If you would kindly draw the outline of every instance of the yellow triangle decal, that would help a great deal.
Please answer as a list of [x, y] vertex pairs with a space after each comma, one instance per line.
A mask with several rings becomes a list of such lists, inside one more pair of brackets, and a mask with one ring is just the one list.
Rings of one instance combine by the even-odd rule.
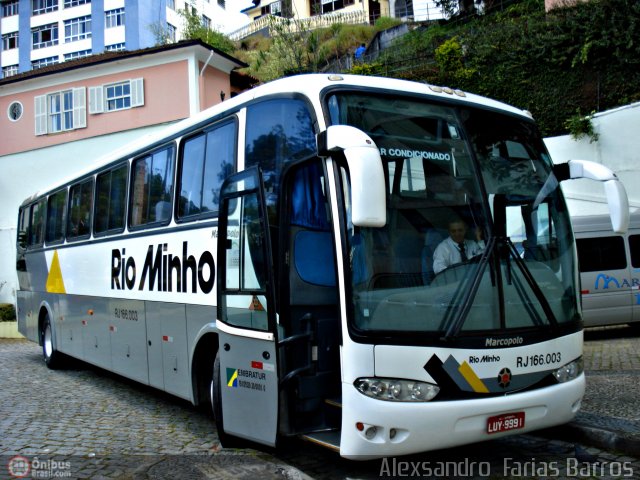
[[46, 283], [46, 291], [50, 293], [66, 293], [57, 251], [54, 251], [54, 253], [50, 269]]

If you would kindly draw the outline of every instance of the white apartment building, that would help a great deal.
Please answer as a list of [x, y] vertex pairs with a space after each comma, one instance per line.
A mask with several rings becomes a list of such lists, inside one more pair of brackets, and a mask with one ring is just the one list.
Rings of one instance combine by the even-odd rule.
[[50, 65], [108, 51], [137, 50], [155, 46], [162, 36], [172, 41], [181, 40], [183, 18], [179, 12], [185, 9], [200, 16], [204, 25], [222, 31], [236, 14], [227, 10], [226, 0], [56, 0], [55, 0], [0, 0], [0, 63], [3, 78]]

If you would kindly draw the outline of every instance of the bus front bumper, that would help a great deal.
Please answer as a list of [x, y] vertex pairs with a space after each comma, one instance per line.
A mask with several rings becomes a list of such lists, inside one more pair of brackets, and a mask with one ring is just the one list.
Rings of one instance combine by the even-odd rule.
[[[410, 454], [468, 444], [560, 425], [571, 421], [579, 410], [585, 390], [585, 377], [582, 373], [577, 379], [553, 386], [506, 396], [481, 399], [418, 403], [377, 400], [363, 395], [352, 384], [343, 384], [343, 404], [340, 455], [346, 458], [360, 460]], [[490, 433], [489, 419], [507, 414], [520, 414], [524, 413], [524, 427]]]

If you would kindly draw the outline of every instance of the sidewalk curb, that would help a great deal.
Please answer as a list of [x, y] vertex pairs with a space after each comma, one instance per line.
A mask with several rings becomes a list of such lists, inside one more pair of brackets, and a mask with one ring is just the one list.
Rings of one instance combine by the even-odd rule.
[[598, 448], [604, 450], [613, 450], [631, 456], [637, 456], [640, 451], [640, 436], [626, 435], [622, 432], [613, 431], [599, 426], [594, 426], [579, 421], [575, 421], [564, 425], [540, 431], [542, 435], [548, 437], [573, 442], [577, 442]]

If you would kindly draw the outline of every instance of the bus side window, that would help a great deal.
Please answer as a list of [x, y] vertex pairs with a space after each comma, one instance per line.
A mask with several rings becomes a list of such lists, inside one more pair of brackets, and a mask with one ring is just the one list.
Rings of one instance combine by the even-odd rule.
[[39, 246], [43, 244], [44, 234], [44, 223], [45, 205], [45, 201], [42, 200], [31, 206], [30, 215], [30, 225], [28, 246]]
[[17, 241], [17, 248], [19, 253], [23, 251], [27, 247], [29, 218], [27, 213], [29, 209], [21, 208], [19, 214], [18, 224]]
[[69, 201], [67, 219], [67, 238], [72, 240], [82, 237], [87, 237], [90, 233], [90, 218], [93, 201], [93, 180], [89, 179], [81, 183], [75, 184], [70, 187], [69, 194]]
[[132, 181], [130, 205], [130, 226], [139, 226], [151, 223], [159, 223], [169, 221], [171, 213], [173, 182], [174, 148], [172, 146], [135, 160], [132, 165]]
[[304, 101], [288, 98], [264, 101], [247, 108], [247, 125], [245, 149], [246, 153], [245, 163], [247, 168], [258, 164], [263, 172], [268, 205], [272, 207], [268, 193], [275, 191], [280, 181], [280, 173], [286, 163], [308, 157], [315, 153], [316, 147], [314, 125], [309, 109]]
[[179, 193], [178, 218], [182, 218], [197, 215], [209, 216], [217, 213], [219, 209], [220, 188], [224, 180], [235, 171], [236, 135], [237, 129], [235, 121], [227, 121], [217, 124], [210, 130], [186, 140], [182, 152], [178, 189]]
[[66, 210], [67, 190], [65, 189], [57, 192], [49, 196], [47, 206], [47, 215], [45, 239], [48, 244], [50, 243], [62, 241], [64, 238], [64, 231]]
[[127, 194], [126, 190], [127, 178], [127, 165], [125, 164], [103, 173], [97, 176], [96, 197], [96, 214], [94, 220], [94, 230], [96, 233], [119, 232], [124, 228], [125, 220], [125, 211]]

